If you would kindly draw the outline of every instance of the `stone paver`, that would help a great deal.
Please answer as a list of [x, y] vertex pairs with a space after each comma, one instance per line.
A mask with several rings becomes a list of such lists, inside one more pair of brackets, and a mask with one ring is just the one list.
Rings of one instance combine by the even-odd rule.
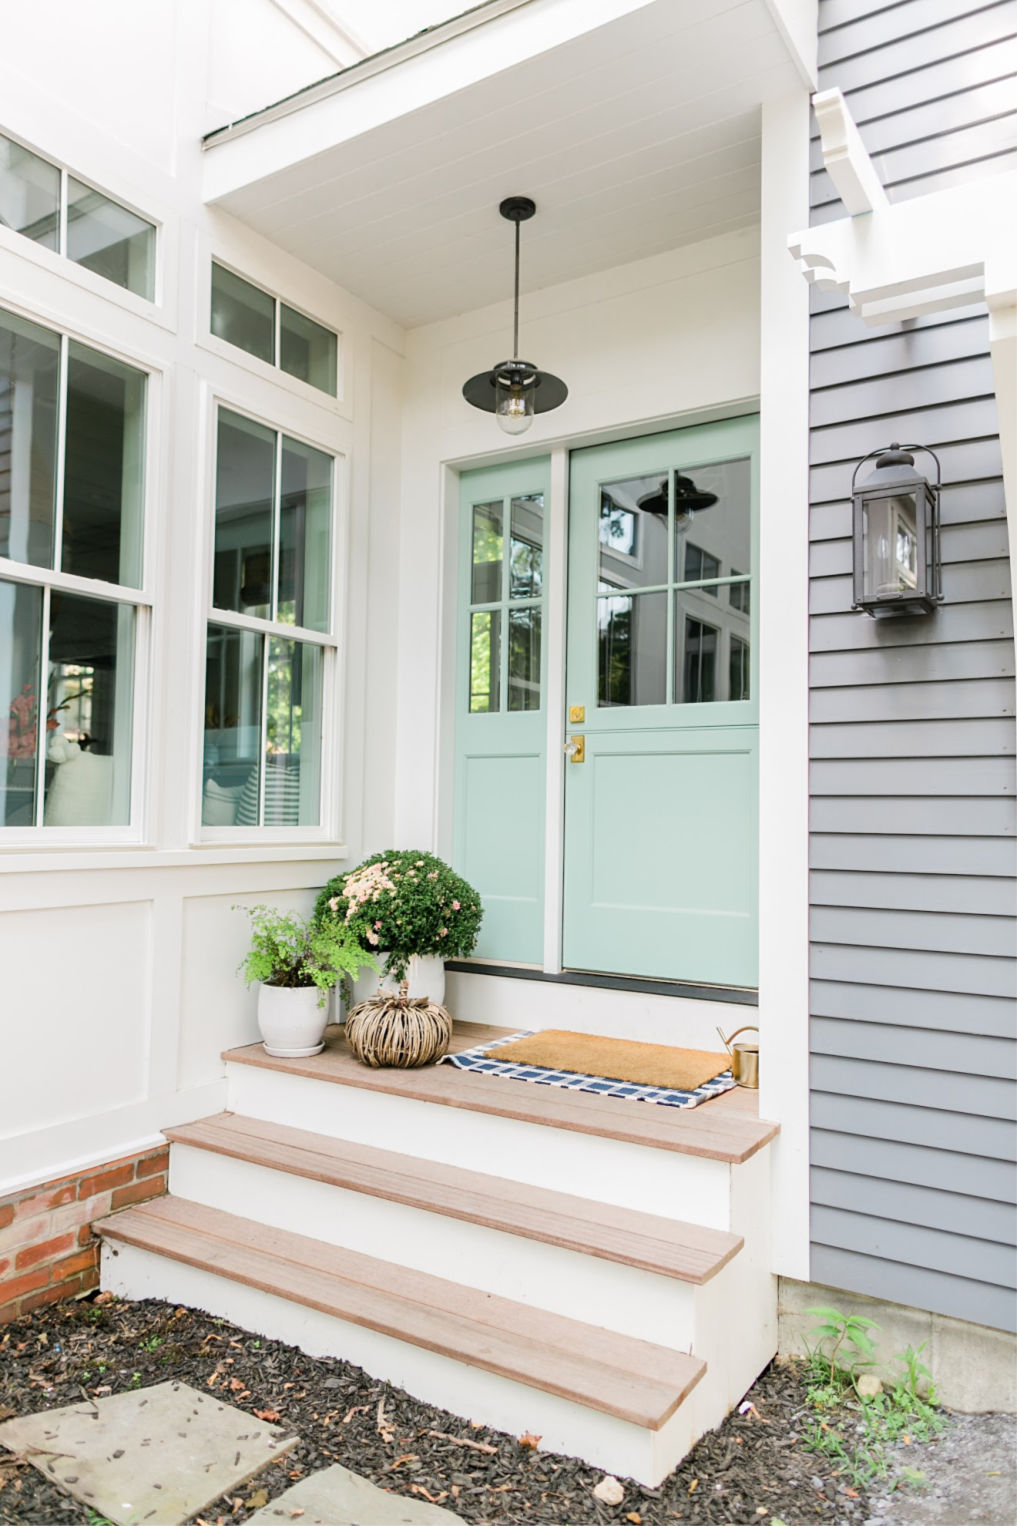
[[10, 1420], [0, 1426], [0, 1442], [26, 1459], [77, 1499], [118, 1526], [179, 1526], [227, 1491], [233, 1491], [295, 1443], [298, 1438], [180, 1383], [167, 1383]]
[[366, 1479], [339, 1465], [334, 1465], [302, 1480], [248, 1518], [248, 1526], [280, 1526], [281, 1522], [292, 1523], [297, 1519], [291, 1512], [303, 1510], [298, 1526], [462, 1526], [462, 1518], [439, 1506], [395, 1495], [378, 1488]]

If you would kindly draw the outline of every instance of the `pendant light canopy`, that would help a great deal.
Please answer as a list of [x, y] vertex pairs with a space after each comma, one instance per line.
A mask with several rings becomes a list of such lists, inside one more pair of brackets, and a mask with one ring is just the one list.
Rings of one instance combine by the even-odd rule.
[[499, 426], [508, 434], [521, 434], [529, 428], [535, 414], [551, 410], [561, 405], [569, 394], [564, 382], [549, 373], [545, 373], [518, 357], [520, 224], [534, 215], [536, 208], [531, 198], [515, 196], [500, 202], [499, 210], [502, 216], [515, 224], [515, 256], [513, 358], [499, 363], [490, 371], [474, 375], [462, 386], [463, 397], [474, 407], [494, 413]]

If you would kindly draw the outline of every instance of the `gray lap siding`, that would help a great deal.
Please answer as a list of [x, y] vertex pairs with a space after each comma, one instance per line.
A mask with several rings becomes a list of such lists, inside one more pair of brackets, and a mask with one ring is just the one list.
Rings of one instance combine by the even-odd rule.
[[[1017, 867], [1015, 808], [1013, 616], [997, 420], [985, 311], [980, 306], [869, 330], [837, 294], [815, 293], [811, 326], [810, 600], [812, 1280], [1009, 1330], [1015, 1329], [1015, 1186]], [[1017, 167], [1017, 4], [946, 0], [820, 0], [820, 88], [842, 88], [893, 201], [972, 179]], [[943, 461], [943, 607], [932, 615], [882, 623], [851, 612], [850, 478], [858, 459], [891, 439], [923, 442]], [[844, 215], [814, 141], [812, 199], [816, 223]]]

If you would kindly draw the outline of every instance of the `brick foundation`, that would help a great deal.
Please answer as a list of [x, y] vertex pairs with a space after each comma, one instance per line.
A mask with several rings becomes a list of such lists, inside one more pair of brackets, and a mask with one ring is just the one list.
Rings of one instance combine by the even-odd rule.
[[0, 1325], [43, 1305], [73, 1298], [99, 1286], [99, 1241], [91, 1232], [91, 1223], [117, 1209], [159, 1196], [167, 1192], [168, 1148], [163, 1146], [51, 1181], [0, 1200]]

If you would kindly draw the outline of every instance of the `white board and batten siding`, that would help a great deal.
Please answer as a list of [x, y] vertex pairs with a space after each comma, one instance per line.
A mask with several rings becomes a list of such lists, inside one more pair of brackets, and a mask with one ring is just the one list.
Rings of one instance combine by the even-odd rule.
[[[1012, 1331], [1015, 1311], [1015, 884], [1014, 641], [1001, 463], [985, 309], [979, 306], [870, 329], [834, 294], [816, 293], [811, 324], [810, 502], [812, 1278], [818, 1282]], [[1012, 169], [1017, 161], [1017, 5], [963, 0], [820, 0], [820, 88], [841, 87], [892, 201], [922, 195], [968, 179]], [[850, 479], [855, 464], [868, 452], [894, 439], [926, 443], [943, 463], [943, 606], [932, 616], [880, 622], [851, 611]], [[813, 142], [813, 222], [845, 215]]]

